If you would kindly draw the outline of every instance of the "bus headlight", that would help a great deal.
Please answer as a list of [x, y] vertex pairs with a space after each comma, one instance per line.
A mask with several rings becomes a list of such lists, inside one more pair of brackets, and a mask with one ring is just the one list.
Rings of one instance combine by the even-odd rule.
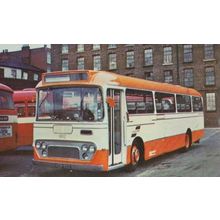
[[46, 143], [42, 143], [41, 147], [44, 151], [47, 147]]
[[42, 156], [45, 157], [47, 157], [47, 151], [45, 150], [42, 151]]
[[36, 143], [36, 148], [39, 149], [41, 147], [41, 143], [39, 142]]
[[90, 145], [89, 150], [90, 153], [94, 153], [96, 151], [96, 147], [92, 145]]
[[89, 157], [87, 153], [83, 153], [82, 155], [83, 159], [87, 160], [88, 158], [89, 160]]
[[88, 146], [87, 145], [83, 145], [81, 148], [82, 151], [84, 152], [88, 151]]

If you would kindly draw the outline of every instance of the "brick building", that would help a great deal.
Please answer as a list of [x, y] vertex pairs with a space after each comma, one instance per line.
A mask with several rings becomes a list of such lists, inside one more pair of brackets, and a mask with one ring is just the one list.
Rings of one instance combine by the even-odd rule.
[[193, 44], [181, 45], [171, 44], [167, 45], [145, 44], [94, 44], [62, 44], [56, 45], [51, 45], [52, 67], [52, 71], [74, 69], [84, 69], [107, 70], [122, 74], [156, 81], [182, 85], [187, 87], [191, 87], [196, 89], [202, 93], [204, 100], [205, 124], [206, 127], [220, 127], [220, 102], [218, 101], [220, 98], [220, 45], [197, 45]]
[[20, 51], [9, 52], [5, 49], [0, 55], [0, 81], [5, 84], [9, 86], [15, 90], [33, 87], [40, 81], [41, 77], [41, 73], [51, 71], [51, 58], [50, 49], [45, 46], [41, 48], [30, 49], [29, 45], [24, 45]]

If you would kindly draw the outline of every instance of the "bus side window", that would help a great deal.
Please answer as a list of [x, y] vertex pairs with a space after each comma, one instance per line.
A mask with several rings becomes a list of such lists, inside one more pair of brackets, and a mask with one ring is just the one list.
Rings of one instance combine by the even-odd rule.
[[127, 89], [126, 91], [126, 95], [127, 109], [129, 114], [140, 114], [153, 113], [154, 111], [153, 96], [152, 92], [148, 91], [138, 90]]
[[202, 101], [201, 97], [194, 97], [192, 98], [193, 102], [193, 111], [197, 112], [198, 111], [203, 111], [203, 108]]
[[175, 98], [174, 94], [160, 93], [156, 92], [155, 94], [155, 98], [156, 104], [157, 113], [168, 113], [175, 112]]
[[21, 103], [16, 103], [15, 105], [15, 109], [16, 107], [18, 117], [25, 117], [26, 116], [25, 113], [25, 104]]
[[190, 96], [182, 95], [176, 95], [177, 105], [177, 111], [180, 112], [191, 112], [191, 100]]
[[28, 109], [28, 117], [34, 117], [35, 115], [35, 106], [30, 106], [29, 104]]

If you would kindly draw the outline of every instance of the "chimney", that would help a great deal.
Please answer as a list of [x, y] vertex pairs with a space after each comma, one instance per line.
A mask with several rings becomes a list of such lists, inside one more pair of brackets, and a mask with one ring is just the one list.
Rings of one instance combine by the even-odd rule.
[[24, 44], [22, 47], [21, 53], [22, 61], [23, 63], [30, 64], [31, 58], [31, 53], [30, 46], [28, 44]]

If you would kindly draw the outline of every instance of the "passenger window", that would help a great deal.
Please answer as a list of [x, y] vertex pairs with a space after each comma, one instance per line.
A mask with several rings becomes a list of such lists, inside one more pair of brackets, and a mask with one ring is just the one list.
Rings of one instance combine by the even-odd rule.
[[28, 105], [28, 117], [34, 117], [35, 115], [35, 106], [33, 105]]
[[175, 96], [172, 94], [160, 93], [156, 92], [155, 95], [156, 107], [157, 113], [164, 113], [175, 112]]
[[190, 96], [182, 95], [176, 95], [177, 105], [177, 111], [180, 112], [191, 112], [191, 100]]
[[153, 113], [154, 111], [153, 95], [152, 92], [147, 91], [135, 90], [127, 89], [126, 92], [126, 98], [128, 113], [131, 114], [138, 114]]
[[202, 98], [200, 97], [194, 97], [192, 98], [193, 102], [193, 111], [197, 112], [198, 111], [203, 111], [203, 109]]
[[20, 117], [25, 117], [26, 116], [25, 113], [25, 104], [21, 103], [17, 103], [16, 102], [15, 107], [17, 111], [17, 116]]

